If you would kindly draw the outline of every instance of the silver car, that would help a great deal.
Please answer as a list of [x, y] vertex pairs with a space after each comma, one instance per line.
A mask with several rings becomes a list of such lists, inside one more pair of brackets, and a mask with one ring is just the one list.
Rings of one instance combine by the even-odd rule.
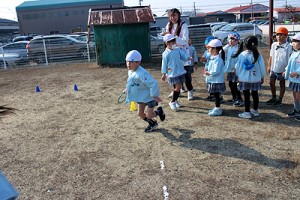
[[256, 25], [255, 24], [243, 23], [231, 23], [222, 27], [220, 30], [213, 32], [213, 36], [217, 37], [220, 41], [221, 40], [223, 44], [227, 43], [227, 40], [228, 34], [232, 32], [236, 32], [240, 34], [241, 38], [241, 40], [244, 40], [251, 36], [255, 36], [259, 39], [257, 40], [261, 40], [263, 34], [261, 29]]
[[3, 63], [5, 60], [7, 64], [10, 65], [18, 65], [27, 64], [29, 63], [29, 59], [27, 55], [27, 51], [26, 46], [29, 42], [30, 41], [18, 41], [20, 42], [15, 42], [4, 45], [0, 47], [0, 59]]

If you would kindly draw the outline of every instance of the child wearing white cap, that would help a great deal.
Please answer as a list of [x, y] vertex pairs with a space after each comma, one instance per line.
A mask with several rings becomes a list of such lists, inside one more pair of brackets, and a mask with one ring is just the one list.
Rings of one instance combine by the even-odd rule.
[[[125, 103], [133, 102], [131, 101], [137, 102], [138, 106], [138, 114], [144, 121], [148, 122], [149, 125], [146, 127], [145, 132], [150, 132], [157, 128], [158, 124], [156, 120], [153, 119], [154, 117], [159, 116], [160, 120], [163, 121], [165, 120], [165, 115], [163, 109], [159, 106], [156, 111], [154, 108], [159, 104], [157, 103], [163, 101], [159, 97], [160, 93], [158, 85], [158, 81], [153, 78], [141, 65], [140, 67], [142, 56], [137, 50], [133, 50], [128, 52], [126, 56], [126, 65], [128, 69], [128, 77], [125, 91], [127, 94]], [[146, 105], [147, 106], [147, 110], [145, 114]]]
[[[243, 91], [244, 97], [245, 112], [238, 115], [241, 118], [245, 118], [249, 119], [253, 116], [258, 117], [259, 115], [258, 109], [259, 101], [258, 90], [260, 90], [261, 86], [264, 81], [264, 77], [266, 74], [264, 62], [262, 55], [257, 51], [258, 40], [256, 36], [251, 36], [246, 40], [245, 45], [246, 50], [244, 52], [244, 42], [241, 42], [237, 53], [238, 59], [236, 65], [235, 64], [236, 73], [239, 82], [238, 89]], [[250, 90], [253, 100], [253, 110], [250, 111]]]
[[176, 38], [171, 34], [166, 34], [163, 38], [166, 45], [166, 48], [162, 55], [162, 64], [161, 71], [163, 74], [161, 79], [164, 81], [167, 79], [168, 83], [174, 87], [172, 98], [171, 102], [169, 104], [170, 108], [175, 111], [177, 111], [181, 105], [179, 104], [178, 99], [182, 85], [182, 84], [185, 80], [185, 75], [186, 71], [184, 67], [183, 61], [188, 61], [189, 59], [193, 60], [189, 56], [189, 55], [184, 52], [179, 48], [177, 48], [176, 42]]
[[233, 32], [228, 35], [228, 46], [226, 59], [225, 66], [227, 74], [227, 79], [229, 83], [229, 87], [231, 92], [232, 98], [233, 99], [228, 101], [229, 103], [233, 103], [233, 106], [235, 106], [239, 107], [245, 105], [241, 96], [241, 92], [237, 89], [238, 78], [235, 73], [235, 65], [237, 61], [237, 57], [236, 54], [238, 50], [239, 46], [240, 35], [236, 32]]
[[288, 114], [288, 117], [295, 117], [296, 121], [300, 121], [300, 32], [293, 37], [292, 44], [294, 50], [291, 55], [287, 66], [283, 75], [287, 81], [288, 79], [289, 81], [289, 88], [291, 88], [293, 92], [294, 102], [294, 110], [293, 112]]
[[215, 107], [211, 110], [209, 110], [208, 115], [213, 116], [218, 116], [222, 115], [222, 111], [220, 107], [221, 101], [220, 94], [224, 92], [226, 89], [224, 78], [224, 65], [225, 53], [222, 47], [222, 43], [221, 41], [217, 39], [212, 39], [208, 44], [208, 51], [210, 55], [209, 60], [207, 60], [207, 64], [204, 70], [203, 69], [203, 73], [206, 77], [207, 88], [208, 92], [213, 94], [215, 99]]

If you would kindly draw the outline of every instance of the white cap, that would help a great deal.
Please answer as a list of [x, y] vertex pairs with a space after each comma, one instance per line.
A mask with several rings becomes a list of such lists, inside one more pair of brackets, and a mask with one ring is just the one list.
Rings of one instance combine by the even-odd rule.
[[214, 40], [211, 40], [208, 44], [209, 47], [214, 47], [212, 48], [217, 47], [222, 47], [222, 42], [221, 41], [217, 39], [212, 39]]
[[128, 52], [126, 56], [126, 59], [124, 60], [134, 62], [141, 61], [142, 57], [140, 53], [136, 50], [132, 50]]
[[293, 39], [300, 41], [300, 33], [297, 33], [294, 37], [293, 35]]
[[166, 34], [166, 36], [165, 34], [163, 38], [164, 42], [166, 42], [170, 41], [176, 38], [171, 34]]

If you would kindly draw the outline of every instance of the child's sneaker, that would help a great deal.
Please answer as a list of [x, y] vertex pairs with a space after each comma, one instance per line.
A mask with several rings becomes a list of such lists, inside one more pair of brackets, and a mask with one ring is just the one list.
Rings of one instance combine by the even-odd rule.
[[209, 96], [203, 100], [207, 101], [214, 101], [215, 100], [214, 96], [210, 96], [212, 95]]
[[157, 128], [158, 126], [158, 125], [157, 121], [153, 120], [153, 124], [151, 126], [150, 124], [146, 127], [144, 131], [147, 132], [151, 132]]
[[243, 100], [236, 100], [233, 104], [233, 106], [240, 107], [242, 107], [244, 104]]
[[276, 98], [273, 97], [267, 101], [266, 104], [269, 105], [274, 105], [276, 102], [277, 101]]
[[251, 113], [254, 117], [258, 117], [260, 115], [258, 111], [259, 110], [255, 110], [253, 109], [252, 108]]
[[300, 121], [300, 116], [298, 116], [296, 117], [295, 118], [296, 121]]
[[223, 103], [225, 103], [225, 101], [223, 97], [223, 96], [220, 95], [220, 101], [221, 105]]
[[180, 92], [182, 93], [186, 93], [188, 91], [184, 89], [181, 89]]
[[181, 107], [181, 105], [176, 99], [175, 104], [175, 105], [177, 109]]
[[191, 91], [188, 91], [188, 100], [193, 100], [194, 98], [192, 89]]
[[294, 109], [295, 110], [291, 113], [287, 114], [287, 116], [293, 118], [291, 117], [296, 117], [300, 116], [300, 113], [298, 112]]
[[251, 112], [244, 112], [237, 115], [241, 118], [250, 119], [252, 118]]
[[230, 103], [234, 103], [238, 100], [236, 99], [231, 99], [226, 102]]
[[222, 114], [222, 109], [218, 108], [217, 109], [216, 107], [207, 114], [210, 116], [221, 116]]
[[165, 119], [165, 114], [162, 107], [160, 105], [157, 109], [158, 113], [158, 115], [161, 121], [164, 121]]
[[176, 108], [175, 102], [169, 102], [169, 105], [172, 110], [177, 111], [177, 106]]

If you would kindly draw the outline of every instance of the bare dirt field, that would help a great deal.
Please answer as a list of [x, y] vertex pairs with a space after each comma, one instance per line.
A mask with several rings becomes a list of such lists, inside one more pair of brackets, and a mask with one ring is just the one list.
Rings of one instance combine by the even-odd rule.
[[[117, 200], [164, 199], [163, 186], [167, 187], [170, 200], [240, 199], [300, 199], [300, 123], [286, 116], [293, 108], [293, 100], [291, 90], [287, 91], [284, 100], [284, 105], [280, 107], [267, 106], [264, 102], [271, 97], [267, 78], [260, 96], [260, 108], [261, 116], [248, 120], [236, 117], [244, 108], [234, 107], [228, 103], [222, 104], [223, 116], [211, 117], [206, 114], [214, 106], [213, 102], [203, 101], [207, 96], [205, 89], [204, 77], [200, 73], [200, 69], [194, 74], [195, 100], [188, 101], [185, 92], [180, 99], [183, 106], [177, 113], [170, 110], [167, 96], [171, 90], [167, 83], [159, 82], [166, 116], [164, 123], [159, 121], [159, 128], [153, 133], [144, 133], [146, 123], [138, 118], [135, 112], [129, 110], [129, 105], [117, 103], [118, 96], [125, 86], [128, 70], [124, 67], [99, 67], [95, 64], [85, 63], [76, 64], [61, 64], [0, 71], [0, 105], [6, 105], [18, 109], [15, 113], [0, 118], [0, 169], [20, 193], [19, 199], [42, 200], [90, 199]], [[160, 62], [142, 64], [156, 79], [160, 80]], [[42, 92], [36, 93], [34, 88], [38, 85]], [[226, 100], [231, 98], [228, 92], [223, 95]], [[72, 90], [75, 83], [80, 91]]]

